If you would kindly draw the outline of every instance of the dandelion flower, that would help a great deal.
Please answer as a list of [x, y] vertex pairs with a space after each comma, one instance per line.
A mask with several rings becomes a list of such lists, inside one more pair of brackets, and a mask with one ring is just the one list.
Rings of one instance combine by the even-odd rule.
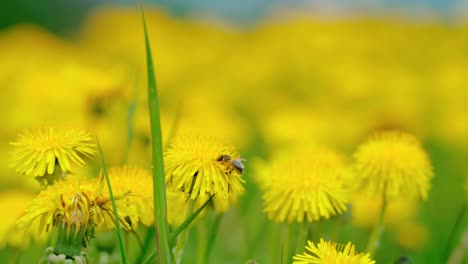
[[166, 183], [167, 188], [172, 191], [181, 191], [188, 195], [191, 199], [195, 199], [201, 195], [215, 195], [224, 199], [237, 195], [244, 190], [242, 184], [244, 182], [242, 178], [243, 169], [238, 152], [231, 144], [207, 137], [192, 135], [177, 135], [173, 139], [164, 156], [165, 165]]
[[376, 262], [370, 259], [370, 255], [363, 253], [357, 253], [353, 244], [349, 241], [346, 245], [330, 242], [326, 242], [322, 239], [320, 239], [320, 243], [316, 245], [310, 241], [308, 241], [308, 245], [304, 248], [311, 253], [306, 252], [303, 254], [297, 254], [293, 257], [294, 261], [293, 264], [338, 264], [373, 264]]
[[53, 174], [57, 164], [63, 174], [72, 170], [72, 164], [81, 166], [85, 164], [84, 157], [89, 157], [95, 154], [95, 145], [92, 141], [91, 135], [84, 130], [45, 128], [26, 131], [18, 135], [17, 141], [11, 143], [15, 148], [11, 155], [11, 167], [15, 167], [17, 172], [28, 175], [41, 177], [47, 174]]
[[346, 183], [347, 173], [347, 167], [343, 158], [338, 154], [333, 151], [323, 148], [310, 149], [312, 150], [301, 151], [287, 157], [282, 157], [273, 161], [268, 169], [272, 174], [268, 182], [261, 188], [265, 190], [263, 195], [264, 205], [264, 210], [273, 221], [280, 222], [290, 222], [294, 221], [301, 222], [306, 221], [310, 222], [319, 220], [321, 218], [328, 218], [333, 215], [340, 214], [347, 210], [346, 205], [348, 202], [348, 188]]
[[420, 197], [426, 199], [427, 195], [433, 173], [429, 158], [419, 142], [414, 136], [402, 132], [392, 131], [378, 132], [371, 136], [367, 141], [360, 145], [354, 155], [355, 163], [355, 175], [362, 184], [363, 188], [375, 194], [380, 194], [384, 193], [388, 197], [396, 198], [402, 195], [412, 197]]
[[[114, 216], [110, 196], [102, 189], [105, 187], [101, 179], [80, 179], [77, 177], [70, 177], [66, 179], [50, 186], [43, 190], [34, 198], [30, 207], [26, 210], [26, 214], [18, 220], [17, 225], [21, 228], [25, 228], [36, 222], [39, 222], [39, 231], [49, 231], [54, 227], [63, 225], [70, 229], [97, 230], [102, 231], [111, 229], [115, 227]], [[132, 229], [126, 219], [137, 219], [136, 208], [129, 206], [128, 199], [128, 193], [123, 193], [114, 195], [120, 222], [125, 230]]]
[[[153, 187], [152, 183], [153, 179], [151, 174], [149, 171], [142, 168], [125, 166], [112, 168], [108, 169], [109, 177], [112, 182], [112, 187], [115, 193], [125, 193], [130, 192], [128, 196], [128, 202], [134, 205], [138, 213], [139, 219], [144, 225], [149, 226], [153, 223], [154, 219], [153, 210]], [[137, 223], [132, 223], [135, 228]]]

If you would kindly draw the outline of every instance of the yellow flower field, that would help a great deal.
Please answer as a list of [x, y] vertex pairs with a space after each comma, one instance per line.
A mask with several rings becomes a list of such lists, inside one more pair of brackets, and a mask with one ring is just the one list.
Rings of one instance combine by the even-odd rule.
[[145, 28], [140, 8], [109, 7], [99, 8], [88, 16], [76, 33], [65, 36], [55, 35], [36, 25], [19, 24], [0, 31], [0, 85], [2, 92], [0, 115], [2, 120], [0, 173], [0, 258], [7, 263], [289, 263], [363, 264], [380, 263], [467, 263], [468, 140], [468, 23], [450, 24], [432, 20], [415, 21], [385, 17], [351, 17], [344, 19], [322, 19], [296, 14], [282, 20], [266, 19], [251, 27], [237, 27], [221, 21], [173, 17], [161, 10], [144, 8]]

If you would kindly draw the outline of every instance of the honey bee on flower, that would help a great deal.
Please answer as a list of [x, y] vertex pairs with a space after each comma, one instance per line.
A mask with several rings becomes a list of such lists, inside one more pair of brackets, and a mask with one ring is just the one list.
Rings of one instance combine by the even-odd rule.
[[228, 155], [222, 155], [216, 160], [222, 163], [227, 167], [226, 172], [227, 174], [231, 174], [234, 171], [239, 174], [242, 175], [244, 171], [244, 166], [242, 162], [243, 161], [245, 161], [246, 160], [241, 158], [231, 159], [232, 158]]
[[177, 135], [172, 141], [164, 156], [167, 188], [172, 191], [181, 191], [188, 195], [190, 199], [194, 199], [201, 195], [215, 195], [227, 200], [231, 196], [236, 196], [243, 192], [244, 189], [242, 185], [244, 181], [241, 177], [244, 171], [244, 166], [237, 150], [229, 143], [214, 138], [197, 135]]

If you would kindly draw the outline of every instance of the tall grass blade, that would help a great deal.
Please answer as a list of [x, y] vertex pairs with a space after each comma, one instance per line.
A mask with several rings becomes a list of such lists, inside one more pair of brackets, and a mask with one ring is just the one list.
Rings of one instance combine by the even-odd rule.
[[127, 264], [127, 255], [126, 253], [124, 241], [123, 234], [119, 219], [115, 201], [113, 194], [110, 180], [108, 174], [107, 166], [104, 157], [100, 144], [98, 138], [97, 141], [103, 168], [109, 192], [110, 197], [112, 204], [115, 219], [115, 223], [118, 236], [121, 255], [122, 261], [123, 264]]
[[148, 92], [149, 108], [151, 128], [152, 150], [153, 178], [154, 211], [155, 227], [156, 235], [157, 263], [162, 264], [171, 264], [171, 256], [169, 244], [169, 230], [167, 220], [166, 195], [163, 161], [163, 155], [162, 140], [160, 123], [159, 102], [156, 81], [149, 38], [143, 8], [141, 8], [142, 17], [144, 29], [146, 53], [148, 82]]

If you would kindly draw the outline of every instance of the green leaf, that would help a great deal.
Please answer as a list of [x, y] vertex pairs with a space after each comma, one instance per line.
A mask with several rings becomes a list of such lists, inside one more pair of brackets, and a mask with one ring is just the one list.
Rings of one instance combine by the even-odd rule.
[[127, 262], [127, 256], [125, 248], [123, 234], [119, 218], [115, 201], [112, 190], [111, 184], [108, 173], [107, 167], [101, 147], [98, 139], [96, 137], [99, 150], [103, 168], [109, 192], [110, 197], [112, 204], [115, 221], [116, 228], [119, 240], [120, 251], [121, 253], [122, 263], [126, 264]]
[[158, 259], [157, 263], [164, 264], [171, 264], [171, 256], [169, 244], [169, 230], [167, 220], [166, 195], [163, 159], [163, 152], [161, 131], [160, 124], [159, 102], [155, 75], [149, 38], [143, 8], [141, 8], [145, 39], [147, 65], [148, 85], [148, 92], [149, 108], [151, 129], [152, 149], [153, 179], [154, 209], [154, 215], [156, 227], [156, 250]]

